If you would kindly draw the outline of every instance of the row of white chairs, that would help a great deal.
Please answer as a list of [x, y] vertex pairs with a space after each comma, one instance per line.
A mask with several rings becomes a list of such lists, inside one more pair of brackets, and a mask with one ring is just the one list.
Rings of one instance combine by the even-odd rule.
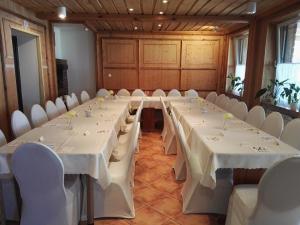
[[[172, 97], [178, 97], [182, 96], [180, 92], [176, 89], [173, 89], [166, 95], [165, 91], [161, 89], [156, 89], [152, 94], [152, 96], [161, 97], [167, 97], [165, 96]], [[135, 89], [130, 95], [130, 92], [126, 89], [121, 89], [117, 92], [117, 96], [146, 96], [145, 92], [144, 91], [140, 89]], [[193, 89], [191, 89], [189, 90], [184, 92], [184, 96], [189, 97], [197, 97], [199, 96], [197, 91]], [[101, 97], [105, 97], [110, 95], [111, 93], [106, 89], [102, 88], [97, 92], [97, 96]]]
[[221, 108], [233, 114], [238, 118], [245, 121], [250, 124], [257, 128], [262, 130], [267, 133], [277, 138], [279, 138], [284, 142], [300, 150], [300, 139], [297, 134], [300, 133], [300, 119], [294, 119], [291, 121], [284, 127], [284, 121], [282, 115], [278, 112], [272, 112], [266, 117], [265, 109], [261, 106], [255, 106], [248, 112], [247, 106], [244, 102], [240, 102], [234, 98], [231, 99], [223, 94], [217, 96], [216, 92], [211, 92], [213, 93], [209, 93], [206, 99], [214, 103]]

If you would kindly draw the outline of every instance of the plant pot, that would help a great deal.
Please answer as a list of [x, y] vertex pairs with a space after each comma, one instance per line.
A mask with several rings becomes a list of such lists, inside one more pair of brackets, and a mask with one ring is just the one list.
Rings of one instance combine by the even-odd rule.
[[298, 104], [296, 103], [291, 103], [290, 105], [290, 109], [293, 111], [297, 111], [298, 107]]

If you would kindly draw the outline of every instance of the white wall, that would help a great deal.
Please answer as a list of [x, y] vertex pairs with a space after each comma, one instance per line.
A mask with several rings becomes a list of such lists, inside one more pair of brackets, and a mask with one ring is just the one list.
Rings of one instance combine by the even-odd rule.
[[30, 111], [33, 104], [40, 104], [40, 88], [38, 64], [37, 47], [37, 42], [36, 37], [25, 33], [18, 32], [17, 35], [18, 46], [19, 60], [20, 74], [21, 82], [21, 86], [23, 105], [23, 110], [26, 115], [30, 118]]
[[79, 97], [82, 90], [87, 90], [92, 97], [95, 96], [96, 90], [95, 58], [95, 42], [93, 33], [90, 31], [85, 31], [84, 26], [77, 24], [58, 24], [54, 26], [55, 33], [56, 51], [56, 58], [66, 59], [68, 63], [68, 76], [69, 94], [73, 92]]

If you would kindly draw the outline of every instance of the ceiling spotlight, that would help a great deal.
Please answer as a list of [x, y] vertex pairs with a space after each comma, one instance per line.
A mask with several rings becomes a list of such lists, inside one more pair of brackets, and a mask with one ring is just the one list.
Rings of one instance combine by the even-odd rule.
[[89, 31], [90, 30], [86, 27], [85, 26], [85, 31]]
[[57, 8], [58, 17], [61, 19], [65, 19], [67, 14], [67, 11], [65, 6], [62, 6]]
[[253, 2], [248, 2], [247, 5], [246, 14], [255, 14], [256, 12], [256, 2], [255, 2], [251, 1]]
[[166, 4], [167, 2], [168, 4], [168, 0], [163, 0], [162, 3]]
[[165, 13], [162, 11], [159, 12], [160, 16], [161, 15]]
[[136, 26], [134, 26], [134, 30], [138, 30], [138, 27]]
[[158, 27], [162, 27], [162, 24], [158, 24]]
[[135, 10], [133, 8], [129, 8], [130, 13], [131, 12]]

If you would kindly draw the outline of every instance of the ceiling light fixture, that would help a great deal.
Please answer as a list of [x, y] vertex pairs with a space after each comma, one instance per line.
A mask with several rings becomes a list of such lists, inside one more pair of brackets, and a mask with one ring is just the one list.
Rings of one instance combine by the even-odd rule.
[[159, 12], [160, 16], [161, 15], [165, 13], [162, 11]]
[[62, 6], [57, 8], [58, 17], [61, 19], [65, 19], [67, 14], [67, 11], [65, 6]]
[[158, 24], [158, 27], [162, 27], [162, 24]]
[[162, 3], [166, 4], [167, 2], [168, 4], [168, 0], [163, 0]]
[[129, 8], [130, 13], [131, 12], [135, 10], [133, 8]]
[[138, 30], [138, 27], [136, 26], [134, 26], [134, 30]]
[[90, 30], [86, 27], [85, 26], [85, 31], [89, 31]]
[[256, 12], [256, 2], [252, 1], [253, 2], [248, 2], [247, 5], [246, 14], [255, 14]]

